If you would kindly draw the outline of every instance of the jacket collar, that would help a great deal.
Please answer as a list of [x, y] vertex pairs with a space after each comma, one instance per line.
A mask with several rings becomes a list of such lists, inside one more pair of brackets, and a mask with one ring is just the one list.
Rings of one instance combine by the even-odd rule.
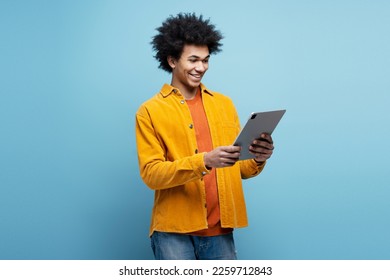
[[[168, 84], [164, 84], [161, 89], [160, 92], [160, 93], [164, 98], [172, 94], [178, 94], [180, 90]], [[201, 83], [200, 86], [202, 93], [206, 93], [212, 96], [213, 96], [213, 93], [209, 90]]]

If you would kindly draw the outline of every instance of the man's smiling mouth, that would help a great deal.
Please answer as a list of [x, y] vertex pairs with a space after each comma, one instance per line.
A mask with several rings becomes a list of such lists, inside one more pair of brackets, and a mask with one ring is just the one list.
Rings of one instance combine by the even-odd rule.
[[202, 75], [200, 74], [192, 74], [190, 73], [189, 75], [197, 79], [201, 79], [202, 77]]

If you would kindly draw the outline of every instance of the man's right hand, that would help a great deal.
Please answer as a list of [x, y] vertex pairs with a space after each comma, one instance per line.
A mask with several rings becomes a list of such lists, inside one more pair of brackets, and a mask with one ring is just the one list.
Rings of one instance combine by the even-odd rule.
[[239, 159], [241, 147], [232, 145], [230, 146], [222, 146], [218, 147], [211, 151], [205, 154], [204, 158], [205, 164], [206, 167], [211, 168], [217, 168], [233, 166], [238, 160]]

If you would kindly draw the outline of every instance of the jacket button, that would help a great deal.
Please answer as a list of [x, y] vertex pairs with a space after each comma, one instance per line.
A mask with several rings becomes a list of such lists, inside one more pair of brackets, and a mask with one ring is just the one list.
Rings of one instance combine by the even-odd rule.
[[204, 171], [202, 173], [203, 177], [204, 176], [208, 173]]
[[199, 153], [198, 152], [198, 149], [195, 149], [195, 154]]
[[189, 127], [191, 130], [193, 128], [193, 124], [190, 124]]
[[180, 103], [183, 104], [186, 102], [183, 100], [181, 100]]

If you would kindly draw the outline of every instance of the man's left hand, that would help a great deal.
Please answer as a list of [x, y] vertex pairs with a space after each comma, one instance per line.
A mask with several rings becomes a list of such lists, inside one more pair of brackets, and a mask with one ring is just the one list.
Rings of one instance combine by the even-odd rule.
[[269, 134], [263, 133], [262, 133], [259, 138], [254, 140], [249, 148], [250, 152], [255, 155], [255, 158], [254, 158], [256, 162], [260, 163], [265, 161], [271, 157], [274, 149], [274, 146], [272, 138]]

